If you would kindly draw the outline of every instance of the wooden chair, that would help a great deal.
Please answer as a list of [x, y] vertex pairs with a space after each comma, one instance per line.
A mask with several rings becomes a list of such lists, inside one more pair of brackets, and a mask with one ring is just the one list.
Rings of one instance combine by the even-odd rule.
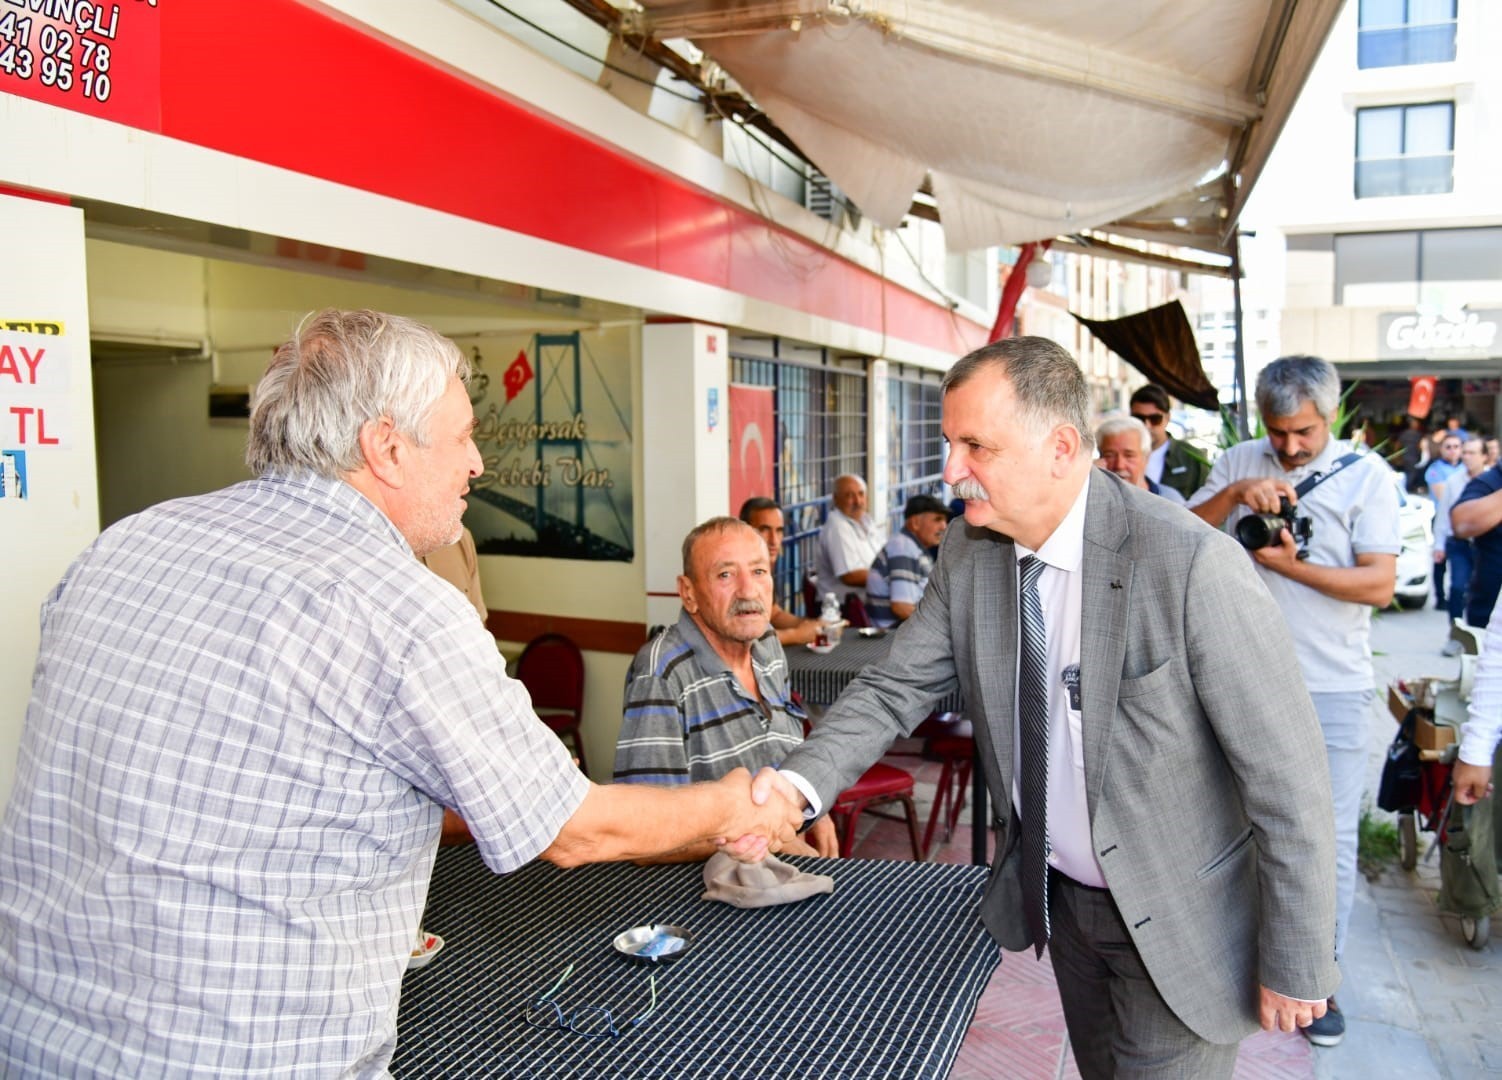
[[525, 648], [517, 663], [516, 677], [528, 689], [534, 710], [542, 721], [557, 734], [570, 740], [581, 771], [587, 772], [581, 733], [584, 668], [581, 651], [571, 639], [560, 633], [548, 633], [535, 638]]

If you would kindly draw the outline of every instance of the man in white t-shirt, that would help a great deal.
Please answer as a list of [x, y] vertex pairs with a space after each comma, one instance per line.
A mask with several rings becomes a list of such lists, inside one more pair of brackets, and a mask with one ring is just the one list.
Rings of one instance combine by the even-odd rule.
[[865, 602], [865, 586], [869, 568], [885, 543], [885, 530], [868, 514], [866, 484], [860, 476], [845, 474], [836, 479], [832, 497], [833, 505], [819, 534], [816, 564], [819, 593], [834, 593], [842, 605], [852, 592]]
[[[1312, 524], [1312, 534], [1301, 544], [1287, 527], [1272, 532], [1272, 543], [1249, 552], [1262, 579], [1283, 614], [1324, 734], [1331, 775], [1336, 832], [1337, 929], [1334, 954], [1340, 957], [1354, 894], [1357, 838], [1374, 679], [1369, 638], [1371, 609], [1387, 606], [1393, 595], [1400, 539], [1398, 498], [1390, 468], [1375, 453], [1341, 464], [1352, 448], [1348, 442], [1331, 437], [1331, 421], [1339, 405], [1340, 381], [1332, 365], [1315, 357], [1295, 356], [1277, 360], [1259, 374], [1255, 397], [1268, 436], [1231, 447], [1217, 460], [1205, 485], [1190, 497], [1188, 507], [1209, 523], [1233, 528], [1250, 514], [1278, 514], [1283, 499], [1293, 506], [1295, 518]], [[1344, 1035], [1344, 1022], [1332, 999], [1327, 1013], [1304, 1030], [1315, 1045], [1336, 1045]], [[1294, 488], [1317, 473], [1328, 477], [1300, 497]], [[1248, 626], [1247, 634], [1266, 632], [1268, 628]]]

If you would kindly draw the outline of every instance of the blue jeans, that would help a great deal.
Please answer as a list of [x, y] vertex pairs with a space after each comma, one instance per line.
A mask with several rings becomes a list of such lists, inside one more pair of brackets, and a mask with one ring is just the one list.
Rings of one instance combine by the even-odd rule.
[[1449, 568], [1449, 592], [1447, 609], [1452, 621], [1463, 617], [1474, 561], [1474, 553], [1470, 541], [1452, 537], [1445, 540], [1445, 560]]
[[1326, 745], [1332, 790], [1336, 841], [1336, 925], [1335, 955], [1338, 960], [1343, 951], [1354, 895], [1357, 860], [1357, 841], [1370, 729], [1373, 716], [1371, 690], [1311, 693]]

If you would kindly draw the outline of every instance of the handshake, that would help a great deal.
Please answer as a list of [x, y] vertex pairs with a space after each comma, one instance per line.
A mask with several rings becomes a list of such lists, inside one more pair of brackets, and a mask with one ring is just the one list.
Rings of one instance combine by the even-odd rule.
[[812, 854], [834, 854], [810, 847], [797, 835], [804, 822], [805, 797], [774, 769], [763, 768], [754, 779], [746, 768], [737, 768], [708, 786], [716, 788], [717, 799], [723, 807], [725, 825], [716, 842], [722, 851], [743, 862], [756, 862], [771, 854], [787, 851]]

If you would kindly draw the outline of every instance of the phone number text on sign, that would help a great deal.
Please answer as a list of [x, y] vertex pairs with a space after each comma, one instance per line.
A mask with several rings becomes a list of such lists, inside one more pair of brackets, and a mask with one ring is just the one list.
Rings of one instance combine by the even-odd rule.
[[[157, 111], [154, 100], [158, 49], [155, 0], [126, 5], [85, 0], [0, 0], [0, 88], [32, 99], [153, 128]], [[124, 94], [126, 80], [140, 84]], [[129, 51], [131, 63], [122, 63]]]

